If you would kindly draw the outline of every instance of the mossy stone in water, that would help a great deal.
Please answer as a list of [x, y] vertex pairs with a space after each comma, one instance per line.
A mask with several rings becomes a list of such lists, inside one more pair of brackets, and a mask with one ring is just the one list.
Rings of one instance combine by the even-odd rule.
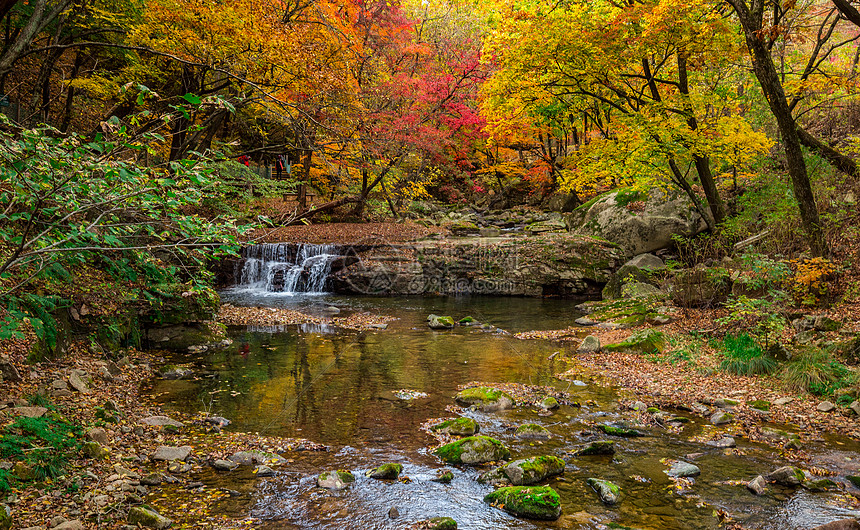
[[432, 452], [444, 461], [453, 464], [477, 464], [501, 460], [506, 460], [510, 458], [510, 452], [506, 446], [498, 440], [485, 436], [470, 436], [442, 446]]
[[551, 435], [550, 431], [538, 424], [529, 423], [521, 425], [516, 429], [516, 434], [518, 438], [525, 439], [549, 439]]
[[535, 484], [549, 477], [563, 473], [565, 468], [565, 462], [560, 458], [549, 455], [544, 455], [525, 459], [517, 460], [482, 475], [477, 480], [482, 483], [496, 484], [508, 480], [512, 485], [521, 486]]
[[475, 387], [466, 389], [457, 394], [455, 401], [462, 406], [472, 407], [473, 406], [485, 412], [492, 412], [512, 408], [514, 403], [513, 398], [500, 390], [488, 387]]
[[846, 475], [846, 479], [853, 485], [857, 488], [860, 488], [860, 476], [848, 475]]
[[464, 417], [444, 421], [431, 427], [431, 430], [442, 433], [458, 436], [470, 436], [479, 432], [479, 425], [473, 419]]
[[579, 450], [574, 453], [575, 456], [611, 455], [615, 454], [615, 441], [603, 440], [605, 441], [596, 441]]
[[134, 525], [141, 525], [148, 528], [163, 529], [169, 528], [172, 524], [173, 521], [148, 508], [139, 506], [130, 508], [128, 515], [128, 522]]
[[513, 486], [499, 489], [485, 496], [484, 501], [492, 504], [515, 516], [543, 520], [557, 520], [561, 514], [561, 507], [559, 495], [550, 486]]
[[376, 479], [396, 479], [402, 471], [403, 467], [400, 463], [386, 463], [376, 468], [366, 471], [366, 476]]
[[456, 521], [449, 517], [437, 517], [420, 523], [416, 526], [422, 530], [457, 530], [458, 526]]
[[466, 316], [457, 322], [461, 325], [472, 325], [477, 323], [477, 320], [470, 316]]
[[428, 318], [428, 326], [432, 329], [438, 330], [439, 329], [451, 329], [455, 326], [455, 322], [452, 317], [448, 316], [443, 316], [431, 315]]
[[431, 479], [433, 482], [437, 482], [441, 483], [446, 484], [450, 483], [453, 479], [453, 473], [449, 470], [443, 470], [438, 476], [433, 479]]
[[623, 437], [640, 437], [645, 436], [645, 434], [635, 429], [625, 427], [606, 424], [600, 424], [596, 427], [608, 435]]
[[810, 480], [803, 482], [803, 487], [811, 491], [818, 492], [822, 492], [831, 490], [837, 488], [836, 482], [826, 478], [822, 479], [814, 480]]
[[551, 410], [559, 408], [559, 403], [555, 397], [549, 396], [540, 401], [541, 402], [537, 405], [541, 408], [547, 410]]
[[355, 481], [355, 477], [350, 472], [338, 470], [336, 471], [328, 471], [320, 474], [317, 479], [317, 484], [318, 486], [326, 489], [339, 490], [346, 488], [351, 483]]
[[598, 495], [601, 501], [605, 504], [616, 504], [620, 493], [620, 488], [612, 482], [605, 480], [592, 478], [588, 478], [587, 482]]

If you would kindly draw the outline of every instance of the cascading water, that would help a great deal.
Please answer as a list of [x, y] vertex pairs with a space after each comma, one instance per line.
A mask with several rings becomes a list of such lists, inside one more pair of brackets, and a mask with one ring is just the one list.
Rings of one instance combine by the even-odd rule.
[[338, 257], [336, 247], [331, 245], [280, 243], [278, 244], [264, 244], [247, 247], [243, 253], [244, 262], [237, 276], [239, 281], [237, 287], [241, 289], [288, 293], [324, 293], [327, 278], [330, 272], [333, 259]]

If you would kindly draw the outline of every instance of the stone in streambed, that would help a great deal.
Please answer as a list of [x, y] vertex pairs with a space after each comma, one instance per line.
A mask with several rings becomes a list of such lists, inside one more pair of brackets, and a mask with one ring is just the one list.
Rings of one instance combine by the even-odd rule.
[[355, 477], [351, 473], [344, 471], [328, 471], [320, 474], [317, 478], [317, 486], [323, 488], [333, 490], [341, 490], [346, 488], [351, 483], [355, 481]]
[[496, 469], [483, 474], [477, 480], [482, 483], [495, 484], [507, 481], [516, 486], [535, 484], [549, 477], [563, 473], [565, 468], [565, 462], [560, 458], [547, 455], [517, 460]]
[[799, 469], [792, 466], [783, 466], [764, 476], [765, 480], [785, 486], [793, 487], [798, 486], [805, 481], [805, 475], [802, 470]]
[[583, 354], [594, 353], [598, 353], [601, 349], [601, 344], [599, 338], [593, 335], [587, 335], [580, 344], [577, 349], [577, 353]]
[[723, 411], [717, 411], [710, 417], [710, 421], [713, 425], [717, 426], [721, 425], [728, 424], [734, 421], [733, 414]]
[[475, 387], [462, 390], [456, 395], [455, 400], [459, 405], [469, 407], [474, 407], [484, 412], [494, 412], [512, 408], [514, 404], [513, 398], [504, 392], [490, 387]]
[[376, 468], [366, 471], [366, 476], [376, 479], [397, 479], [402, 471], [403, 467], [400, 463], [386, 463]]
[[255, 467], [253, 473], [258, 477], [270, 477], [275, 475], [275, 471], [271, 467], [264, 465], [259, 465]]
[[682, 478], [698, 476], [701, 472], [699, 467], [689, 463], [681, 461], [676, 461], [669, 469], [665, 471], [668, 476], [674, 478]]
[[484, 501], [496, 506], [513, 515], [530, 519], [547, 520], [557, 520], [561, 514], [561, 507], [559, 495], [549, 486], [532, 487], [526, 486], [514, 486], [501, 488], [485, 496]]
[[458, 526], [455, 520], [449, 517], [439, 517], [417, 523], [416, 527], [422, 530], [457, 530]]
[[171, 446], [159, 446], [156, 450], [152, 457], [153, 460], [158, 461], [185, 461], [191, 453], [193, 448], [190, 446], [175, 447]]
[[521, 425], [516, 429], [516, 436], [521, 439], [529, 439], [548, 440], [551, 436], [551, 432], [541, 425], [529, 423]]
[[510, 458], [510, 451], [501, 441], [485, 436], [470, 436], [442, 446], [432, 452], [444, 461], [453, 464], [477, 464], [501, 460], [506, 460]]
[[231, 471], [237, 468], [239, 464], [230, 460], [218, 459], [212, 463], [213, 468], [219, 471]]
[[645, 434], [635, 429], [629, 428], [623, 425], [598, 424], [596, 427], [606, 434], [614, 436], [625, 437], [640, 437], [645, 436]]
[[154, 426], [163, 427], [170, 426], [178, 428], [185, 426], [183, 423], [165, 416], [152, 416], [141, 419], [139, 423], [149, 426]]
[[758, 496], [760, 496], [767, 492], [767, 488], [766, 481], [763, 476], [759, 475], [754, 479], [748, 482], [746, 486], [748, 490]]
[[830, 522], [813, 528], [812, 530], [860, 530], [860, 522], [852, 518], [848, 518]]
[[431, 329], [438, 330], [451, 329], [455, 327], [455, 322], [452, 317], [446, 316], [430, 315], [428, 318], [428, 325]]
[[542, 400], [538, 403], [538, 407], [545, 410], [553, 410], [559, 408], [559, 403], [556, 398], [552, 397], [553, 396], [548, 396]]
[[145, 527], [159, 529], [166, 529], [172, 525], [172, 520], [165, 517], [150, 509], [142, 507], [132, 507], [129, 511], [128, 518], [128, 522], [133, 525], [139, 524]]
[[436, 478], [431, 479], [431, 481], [445, 484], [449, 484], [453, 479], [453, 473], [449, 470], [441, 470]]
[[286, 463], [286, 459], [274, 453], [256, 450], [252, 450], [250, 451], [241, 451], [234, 454], [229, 457], [230, 460], [241, 465], [282, 464]]
[[605, 480], [592, 478], [588, 478], [587, 482], [598, 495], [601, 501], [605, 504], [616, 504], [618, 501], [618, 497], [620, 493], [620, 488], [612, 482]]
[[713, 447], [720, 448], [732, 448], [736, 446], [736, 442], [734, 438], [727, 436], [717, 440], [706, 442], [706, 445]]
[[574, 454], [574, 456], [612, 455], [615, 454], [615, 442], [606, 440], [604, 441], [596, 441], [578, 450]]
[[444, 421], [431, 427], [431, 430], [442, 433], [457, 436], [470, 436], [479, 432], [479, 425], [473, 419], [464, 417]]

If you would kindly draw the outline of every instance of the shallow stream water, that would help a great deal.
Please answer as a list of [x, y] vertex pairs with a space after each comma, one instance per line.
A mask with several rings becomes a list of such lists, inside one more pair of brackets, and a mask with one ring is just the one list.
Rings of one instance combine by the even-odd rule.
[[[287, 307], [323, 314], [325, 306], [338, 306], [343, 314], [366, 311], [399, 317], [385, 331], [342, 332], [323, 326], [230, 328], [231, 346], [194, 359], [179, 357], [172, 362], [189, 362], [200, 376], [191, 380], [154, 380], [150, 393], [169, 410], [206, 411], [232, 419], [229, 429], [278, 436], [301, 437], [331, 446], [329, 452], [297, 452], [284, 455], [291, 460], [274, 478], [256, 479], [246, 469], [224, 475], [208, 471], [198, 478], [206, 484], [239, 490], [244, 495], [224, 501], [220, 509], [233, 515], [258, 517], [266, 528], [371, 529], [405, 528], [418, 520], [451, 515], [462, 529], [507, 528], [629, 528], [701, 529], [720, 527], [720, 514], [727, 514], [747, 529], [803, 529], [857, 514], [846, 507], [844, 493], [818, 493], [771, 488], [771, 494], [756, 498], [742, 485], [721, 484], [733, 480], [748, 480], [786, 464], [775, 449], [738, 439], [738, 450], [724, 451], [690, 440], [715, 428], [693, 415], [679, 435], [652, 427], [645, 438], [617, 439], [615, 457], [569, 457], [565, 474], [546, 481], [562, 496], [563, 514], [557, 522], [519, 520], [481, 501], [491, 488], [474, 480], [487, 468], [453, 467], [454, 479], [449, 485], [431, 481], [444, 466], [430, 452], [436, 441], [418, 428], [429, 419], [456, 416], [446, 411], [460, 385], [473, 381], [546, 385], [568, 393], [581, 407], [563, 406], [549, 416], [527, 407], [496, 413], [464, 412], [480, 424], [482, 433], [505, 441], [515, 458], [545, 454], [561, 455], [594, 438], [591, 424], [632, 418], [631, 412], [620, 408], [616, 391], [588, 381], [560, 381], [552, 375], [565, 369], [563, 346], [544, 341], [515, 339], [508, 334], [526, 330], [565, 328], [577, 317], [571, 301], [507, 298], [350, 298], [331, 296], [291, 296], [236, 290], [222, 293], [223, 300], [235, 304]], [[815, 465], [844, 473], [856, 472], [860, 459], [856, 443], [836, 438], [827, 443], [809, 446]], [[693, 461], [703, 472], [683, 489], [667, 478], [665, 458], [682, 459], [692, 453], [703, 453]], [[432, 331], [425, 326], [428, 313], [450, 315], [457, 319], [469, 315], [498, 329], [491, 331], [462, 327], [447, 331]], [[328, 469], [350, 469], [358, 480], [347, 489], [336, 493], [315, 487], [315, 475]], [[388, 461], [402, 462], [408, 482], [391, 482], [364, 478], [364, 471]], [[620, 503], [605, 507], [585, 481], [590, 477], [609, 479], [621, 487]], [[512, 430], [521, 423], [539, 423], [554, 435], [546, 442], [518, 440]], [[403, 401], [394, 392], [403, 389], [427, 393], [427, 397]], [[392, 506], [400, 513], [396, 519], [388, 516]]]

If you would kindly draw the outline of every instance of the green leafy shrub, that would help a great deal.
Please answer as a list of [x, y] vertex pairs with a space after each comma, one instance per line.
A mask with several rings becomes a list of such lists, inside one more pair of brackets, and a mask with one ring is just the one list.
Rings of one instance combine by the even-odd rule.
[[[22, 462], [32, 468], [37, 479], [53, 478], [61, 475], [70, 458], [74, 457], [81, 450], [84, 432], [81, 428], [68, 422], [53, 412], [40, 418], [19, 417], [12, 423], [4, 428], [0, 437], [0, 458], [11, 459]], [[0, 477], [0, 490], [4, 485], [9, 486], [12, 475], [8, 473]]]
[[765, 375], [775, 372], [778, 363], [772, 358], [764, 354], [761, 348], [751, 336], [745, 334], [728, 335], [724, 338], [722, 346], [722, 353], [725, 357], [720, 366], [722, 370], [738, 375]]

